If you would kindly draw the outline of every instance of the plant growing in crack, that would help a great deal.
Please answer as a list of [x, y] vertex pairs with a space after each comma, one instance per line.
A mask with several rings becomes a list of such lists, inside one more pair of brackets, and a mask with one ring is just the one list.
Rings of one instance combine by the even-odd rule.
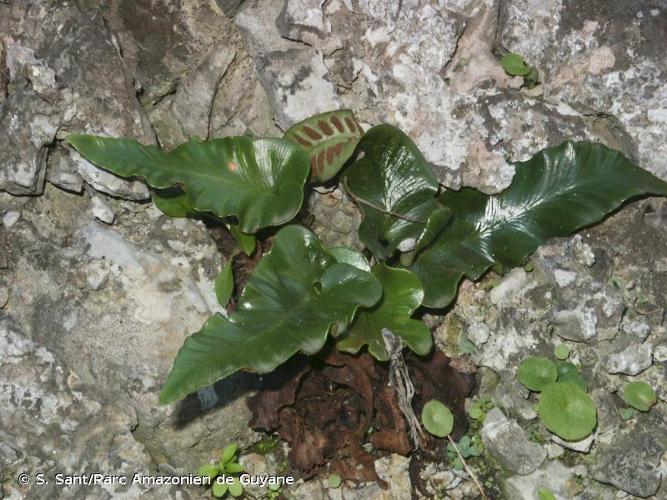
[[[170, 217], [206, 215], [222, 220], [245, 254], [261, 253], [263, 229], [284, 226], [271, 238], [271, 247], [251, 273], [230, 315], [214, 314], [199, 331], [187, 338], [161, 391], [160, 402], [167, 405], [240, 370], [269, 373], [299, 352], [311, 355], [321, 350], [330, 337], [340, 350], [355, 353], [364, 348], [381, 363], [389, 359], [382, 332], [388, 329], [418, 355], [428, 355], [433, 343], [429, 328], [413, 316], [418, 309], [444, 310], [454, 301], [462, 279], [477, 280], [490, 269], [501, 273], [521, 264], [539, 245], [551, 238], [565, 236], [599, 221], [631, 199], [649, 195], [667, 195], [667, 184], [634, 164], [621, 153], [596, 143], [568, 141], [541, 151], [527, 161], [514, 163], [516, 173], [510, 188], [492, 197], [469, 187], [456, 191], [440, 186], [427, 161], [409, 137], [393, 126], [382, 124], [364, 132], [350, 110], [319, 114], [291, 127], [282, 138], [233, 137], [190, 141], [169, 152], [126, 138], [119, 139], [71, 134], [66, 140], [89, 161], [122, 177], [141, 177], [152, 187], [155, 204]], [[343, 190], [356, 202], [364, 215], [358, 235], [366, 250], [325, 247], [313, 232], [299, 224], [286, 225], [301, 211], [306, 183], [331, 182], [338, 175]], [[225, 307], [235, 286], [229, 262], [216, 281], [216, 294]], [[548, 400], [558, 400], [559, 388], [543, 390], [541, 414], [549, 412]], [[573, 381], [572, 388], [586, 395]]]
[[562, 438], [569, 441], [577, 441], [585, 438], [591, 434], [597, 423], [597, 410], [594, 403], [587, 393], [587, 384], [574, 364], [562, 361], [558, 366], [546, 357], [529, 357], [522, 362], [517, 372], [518, 379], [525, 387], [540, 394], [539, 401], [536, 406], [538, 416], [547, 429]]
[[219, 460], [214, 463], [204, 463], [198, 470], [196, 474], [211, 481], [211, 492], [214, 497], [219, 498], [223, 498], [229, 494], [233, 497], [239, 497], [243, 495], [244, 488], [240, 480], [237, 476], [245, 470], [243, 466], [237, 462], [237, 456], [238, 448], [236, 444], [231, 444], [224, 449]]

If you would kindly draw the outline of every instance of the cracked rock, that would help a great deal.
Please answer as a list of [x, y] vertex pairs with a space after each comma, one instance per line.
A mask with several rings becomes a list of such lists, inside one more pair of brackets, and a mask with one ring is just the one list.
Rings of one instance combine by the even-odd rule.
[[641, 415], [630, 429], [615, 432], [606, 437], [605, 441], [599, 444], [594, 461], [592, 462], [591, 475], [594, 479], [603, 483], [610, 484], [630, 494], [644, 498], [655, 494], [661, 482], [661, 473], [658, 467], [661, 455], [667, 450], [667, 434], [662, 418], [653, 412], [645, 415]]
[[613, 374], [618, 373], [629, 375], [637, 375], [651, 366], [652, 362], [652, 346], [648, 344], [642, 344], [640, 345], [632, 345], [619, 352], [610, 354], [607, 360], [605, 367], [608, 372]]
[[504, 468], [519, 474], [528, 474], [538, 468], [546, 457], [546, 450], [540, 445], [529, 440], [527, 433], [514, 421], [507, 418], [500, 409], [494, 408], [487, 415], [481, 431], [481, 436], [487, 451], [497, 459]]
[[111, 207], [100, 197], [94, 195], [91, 199], [92, 207], [91, 209], [94, 217], [98, 219], [107, 224], [112, 224], [114, 220], [115, 215]]
[[317, 45], [327, 35], [331, 33], [331, 27], [330, 23], [324, 16], [322, 9], [325, 0], [287, 0], [276, 22], [277, 27], [282, 36], [291, 40], [298, 40], [311, 45]]

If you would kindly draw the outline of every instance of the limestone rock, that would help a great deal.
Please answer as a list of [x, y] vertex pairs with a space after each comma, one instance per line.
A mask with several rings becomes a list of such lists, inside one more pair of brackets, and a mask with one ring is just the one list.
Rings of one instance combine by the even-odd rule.
[[331, 32], [331, 27], [330, 23], [324, 16], [322, 9], [325, 0], [287, 0], [279, 16], [276, 20], [277, 27], [283, 37], [292, 40], [298, 40], [306, 43], [310, 45], [315, 45]]
[[[94, 388], [79, 383], [76, 376], [66, 366], [59, 362], [55, 353], [29, 338], [16, 322], [3, 317], [0, 323], [0, 372], [2, 389], [0, 393], [0, 414], [3, 424], [0, 434], [0, 462], [7, 477], [15, 478], [21, 473], [29, 474], [31, 481], [24, 485], [12, 480], [4, 482], [4, 494], [10, 498], [59, 497], [66, 491], [68, 496], [105, 497], [138, 497], [144, 493], [164, 496], [177, 491], [186, 498], [192, 498], [186, 489], [176, 486], [142, 486], [132, 483], [133, 474], [158, 475], [158, 471], [146, 449], [133, 437], [132, 430], [137, 424], [137, 416], [121, 397], [112, 395], [101, 386]], [[80, 474], [93, 472], [125, 477], [128, 484], [63, 486], [56, 484], [56, 474]], [[42, 473], [48, 484], [38, 484], [37, 473]]]
[[667, 434], [662, 418], [655, 413], [649, 413], [640, 417], [629, 429], [610, 433], [598, 447], [595, 459], [592, 463], [591, 475], [595, 480], [612, 485], [630, 494], [641, 497], [648, 497], [656, 493], [660, 484], [661, 473], [658, 467], [661, 455], [667, 450]]
[[487, 415], [481, 433], [482, 439], [487, 451], [497, 459], [503, 467], [513, 472], [524, 475], [530, 473], [539, 467], [546, 457], [546, 450], [540, 445], [529, 440], [527, 433], [514, 421], [507, 418], [500, 409], [494, 408]]
[[610, 373], [621, 373], [629, 375], [637, 375], [651, 366], [652, 362], [652, 347], [646, 343], [639, 345], [631, 345], [619, 352], [610, 354], [606, 363], [606, 370]]
[[518, 475], [512, 476], [502, 481], [502, 485], [506, 498], [510, 498], [513, 500], [533, 500], [538, 498], [538, 489], [543, 488], [547, 489], [553, 493], [558, 500], [564, 500], [574, 498], [578, 489], [574, 480], [575, 475], [581, 474], [580, 468], [568, 467], [557, 461], [546, 462], [542, 467], [527, 475]]
[[[136, 415], [135, 436], [159, 461], [190, 470], [211, 453], [210, 440], [232, 441], [247, 445], [255, 436], [247, 427], [248, 414], [242, 398], [256, 383], [252, 378], [232, 377], [219, 387], [212, 409], [207, 411], [196, 397], [172, 407], [159, 407], [157, 399], [160, 388], [186, 336], [198, 330], [209, 315], [219, 310], [212, 283], [221, 266], [216, 248], [202, 224], [183, 219], [167, 219], [152, 206], [127, 204], [112, 227], [79, 215], [89, 208], [85, 198], [59, 190], [47, 184], [45, 194], [22, 206], [22, 223], [6, 236], [12, 251], [9, 257], [12, 285], [9, 296], [10, 316], [22, 331], [29, 331], [32, 341], [49, 350], [55, 359], [77, 375], [83, 385], [107, 390], [113, 403], [103, 403], [110, 410], [117, 406]], [[190, 423], [182, 430], [182, 422]]]
[[101, 197], [97, 196], [93, 196], [91, 199], [92, 205], [92, 212], [94, 217], [98, 219], [107, 224], [112, 224], [114, 220], [115, 215], [112, 209]]

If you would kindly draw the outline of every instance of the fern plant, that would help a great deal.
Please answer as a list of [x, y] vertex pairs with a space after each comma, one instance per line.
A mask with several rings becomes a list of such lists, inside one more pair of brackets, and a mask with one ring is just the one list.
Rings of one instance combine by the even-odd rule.
[[[364, 133], [350, 110], [341, 110], [314, 116], [290, 128], [283, 138], [234, 137], [204, 141], [194, 139], [169, 152], [125, 138], [117, 139], [70, 134], [66, 140], [89, 161], [122, 177], [142, 177], [154, 190], [154, 203], [170, 217], [207, 213], [224, 221], [244, 252], [253, 253], [256, 233], [263, 228], [287, 224], [300, 211], [307, 182], [322, 183], [340, 174], [340, 184], [364, 213], [358, 236], [369, 251], [365, 254], [350, 248], [326, 248], [308, 228], [290, 224], [277, 232], [272, 248], [256, 266], [239, 297], [236, 310], [228, 316], [216, 314], [184, 342], [160, 395], [161, 404], [171, 403], [238, 370], [268, 373], [298, 352], [315, 354], [331, 336], [340, 350], [356, 352], [365, 346], [377, 360], [387, 360], [381, 329], [388, 328], [418, 354], [425, 355], [432, 349], [431, 333], [422, 321], [411, 318], [418, 307], [445, 308], [453, 302], [462, 279], [477, 280], [491, 268], [501, 272], [518, 265], [547, 239], [567, 235], [602, 219], [630, 199], [648, 195], [667, 195], [667, 184], [634, 164], [621, 153], [596, 143], [568, 141], [541, 151], [527, 161], [515, 163], [516, 173], [510, 188], [491, 197], [469, 187], [456, 191], [442, 188], [416, 145], [402, 131], [383, 123]], [[226, 303], [233, 283], [228, 265], [216, 283], [220, 301]]]

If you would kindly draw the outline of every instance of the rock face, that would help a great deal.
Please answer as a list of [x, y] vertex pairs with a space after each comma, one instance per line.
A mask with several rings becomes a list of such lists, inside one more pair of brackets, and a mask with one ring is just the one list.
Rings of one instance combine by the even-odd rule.
[[514, 421], [507, 418], [497, 407], [487, 414], [481, 433], [484, 444], [490, 454], [499, 461], [504, 468], [519, 474], [529, 474], [539, 467], [546, 457], [546, 450], [538, 444], [530, 441], [526, 432]]
[[[64, 491], [17, 485], [11, 478], [23, 471], [188, 472], [231, 442], [251, 442], [243, 396], [257, 383], [253, 377], [235, 377], [172, 408], [158, 407], [157, 393], [184, 338], [217, 309], [212, 282], [224, 261], [201, 222], [166, 219], [149, 204], [150, 192], [141, 181], [122, 179], [95, 167], [71, 150], [63, 140], [70, 131], [128, 137], [171, 148], [188, 139], [241, 135], [276, 136], [299, 119], [335, 108], [352, 108], [366, 128], [384, 121], [400, 127], [414, 139], [446, 187], [469, 185], [490, 193], [506, 188], [515, 172], [512, 164], [567, 138], [597, 140], [619, 150], [667, 180], [667, 51], [667, 10], [660, 0], [445, 0], [135, 0], [49, 2], [49, 0], [0, 2], [0, 387], [0, 455], [2, 492], [11, 498], [59, 496]], [[635, 495], [667, 495], [660, 458], [667, 448], [661, 429], [665, 420], [665, 304], [667, 273], [667, 201], [651, 199], [631, 204], [598, 227], [544, 245], [526, 266], [476, 284], [464, 283], [454, 308], [433, 318], [438, 346], [456, 356], [464, 345], [468, 358], [500, 381], [488, 392], [513, 421], [494, 409], [483, 431], [489, 451], [508, 469], [519, 473], [501, 482], [507, 498], [534, 498], [538, 482], [562, 498], [613, 498], [619, 489]], [[591, 472], [544, 460], [544, 451], [521, 430], [537, 417], [515, 378], [516, 366], [528, 355], [550, 356], [557, 344], [566, 343], [599, 408], [595, 442], [576, 456]], [[362, 215], [339, 190], [309, 193], [310, 225], [327, 244], [360, 247], [356, 231]], [[373, 485], [332, 491], [323, 481], [303, 483], [298, 490], [306, 498], [374, 496], [409, 499], [411, 486], [406, 461], [394, 455], [377, 466], [391, 482], [388, 494]], [[622, 422], [618, 390], [635, 377], [655, 386], [660, 403], [637, 420]], [[116, 487], [67, 491], [79, 497], [188, 497], [193, 492], [183, 488], [143, 489]], [[540, 85], [531, 91], [503, 71], [498, 61], [507, 50], [519, 53], [540, 71]], [[425, 480], [425, 495], [476, 496], [474, 486], [437, 464], [438, 480]]]
[[644, 498], [655, 495], [660, 485], [662, 473], [659, 466], [660, 458], [667, 445], [667, 432], [663, 421], [654, 414], [640, 417], [641, 418], [629, 428], [610, 436], [602, 443], [597, 452], [597, 459], [594, 463], [591, 473], [594, 479], [614, 486], [630, 494]]

